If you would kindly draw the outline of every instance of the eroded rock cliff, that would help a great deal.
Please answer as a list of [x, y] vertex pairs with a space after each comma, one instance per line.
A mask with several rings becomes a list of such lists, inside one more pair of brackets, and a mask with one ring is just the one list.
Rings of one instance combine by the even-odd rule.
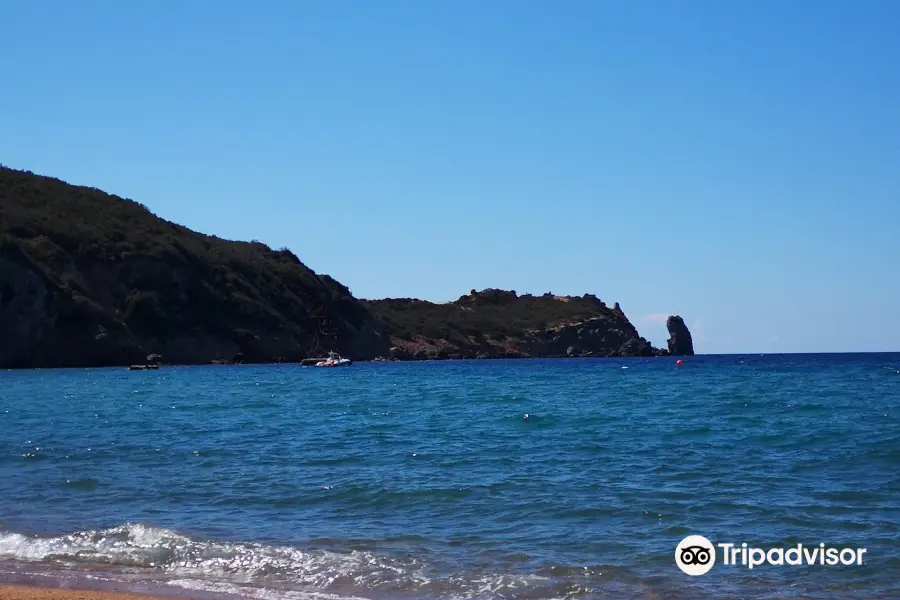
[[668, 344], [668, 354], [676, 356], [690, 356], [694, 355], [693, 343], [691, 334], [681, 316], [673, 315], [667, 318], [666, 325], [669, 333]]

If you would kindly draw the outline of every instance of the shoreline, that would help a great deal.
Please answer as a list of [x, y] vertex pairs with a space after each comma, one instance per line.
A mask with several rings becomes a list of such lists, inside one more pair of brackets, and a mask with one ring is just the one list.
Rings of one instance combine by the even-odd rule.
[[[379, 358], [363, 360], [353, 359], [354, 364], [415, 363], [440, 362], [472, 362], [521, 361], [526, 362], [542, 360], [576, 361], [585, 360], [617, 360], [674, 358], [675, 359], [707, 358], [714, 357], [724, 358], [747, 357], [776, 357], [787, 356], [794, 357], [834, 355], [845, 356], [900, 355], [900, 350], [885, 351], [804, 352], [754, 352], [711, 354], [705, 353], [696, 353], [692, 355], [666, 354], [647, 356], [605, 356], [601, 355], [561, 356], [556, 355], [540, 356], [503, 356], [495, 355], [480, 357], [452, 357], [405, 358], [401, 359]], [[255, 362], [232, 362], [160, 363], [159, 368], [134, 370], [161, 370], [190, 367], [279, 366], [293, 365], [299, 367], [304, 366], [298, 361], [265, 361]], [[32, 366], [0, 367], [0, 371], [72, 370], [97, 369], [118, 369], [129, 370], [130, 364], [105, 364], [100, 365]]]
[[[381, 358], [362, 360], [353, 359], [353, 364], [415, 363], [438, 362], [530, 361], [545, 360], [575, 361], [582, 360], [617, 359], [691, 358], [689, 355], [667, 355], [637, 356], [608, 356], [602, 355], [560, 356], [556, 355], [540, 356], [514, 356], [450, 357], [406, 358], [401, 359]], [[77, 370], [90, 369], [118, 369], [140, 371], [156, 371], [174, 368], [199, 367], [266, 366], [290, 365], [299, 367], [303, 366], [300, 361], [267, 361], [255, 362], [243, 361], [241, 362], [208, 362], [186, 363], [159, 363], [156, 368], [130, 369], [131, 364], [123, 364], [46, 366], [0, 367], [0, 371], [62, 370], [67, 369]], [[753, 356], [754, 353], [746, 354], [722, 355], [720, 356]], [[892, 351], [882, 354], [894, 354]], [[697, 354], [692, 356], [705, 356]]]
[[223, 591], [210, 591], [170, 585], [157, 580], [126, 579], [127, 575], [95, 566], [76, 568], [61, 566], [55, 567], [43, 564], [0, 559], [0, 600], [247, 600], [251, 597]]
[[174, 589], [172, 593], [164, 594], [159, 590], [136, 590], [126, 583], [119, 584], [114, 582], [108, 582], [108, 587], [79, 585], [74, 586], [66, 585], [59, 581], [61, 585], [53, 586], [43, 583], [30, 582], [0, 583], [0, 600], [175, 600], [211, 600], [225, 598], [218, 595], [208, 595], [204, 596], [192, 591], [184, 590], [191, 593], [179, 593]]
[[5, 567], [0, 574], [0, 600], [247, 600], [252, 597], [221, 591], [210, 591], [170, 585], [157, 581], [128, 580], [112, 572], [88, 568], [82, 569], [64, 568], [33, 571], [21, 569], [23, 565], [4, 565], [0, 560], [0, 565]]

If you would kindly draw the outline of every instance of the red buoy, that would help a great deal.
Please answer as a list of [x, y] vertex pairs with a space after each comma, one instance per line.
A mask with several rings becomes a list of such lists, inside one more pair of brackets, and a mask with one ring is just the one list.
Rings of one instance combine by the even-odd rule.
[[676, 365], [680, 365], [679, 366], [683, 364], [682, 359], [681, 361], [680, 359], [676, 361]]

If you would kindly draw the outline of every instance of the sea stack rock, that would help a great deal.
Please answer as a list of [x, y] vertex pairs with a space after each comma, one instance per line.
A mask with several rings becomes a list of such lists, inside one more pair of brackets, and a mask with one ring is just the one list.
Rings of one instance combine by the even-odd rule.
[[670, 336], [668, 339], [668, 350], [670, 355], [679, 356], [693, 356], [694, 352], [691, 334], [681, 316], [673, 315], [668, 317], [666, 324]]

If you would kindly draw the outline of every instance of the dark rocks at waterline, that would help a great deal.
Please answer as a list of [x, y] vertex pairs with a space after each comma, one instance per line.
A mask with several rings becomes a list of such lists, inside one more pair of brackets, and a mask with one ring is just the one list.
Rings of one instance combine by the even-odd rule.
[[155, 370], [159, 369], [159, 364], [137, 364], [135, 365], [129, 365], [128, 370], [132, 371]]

